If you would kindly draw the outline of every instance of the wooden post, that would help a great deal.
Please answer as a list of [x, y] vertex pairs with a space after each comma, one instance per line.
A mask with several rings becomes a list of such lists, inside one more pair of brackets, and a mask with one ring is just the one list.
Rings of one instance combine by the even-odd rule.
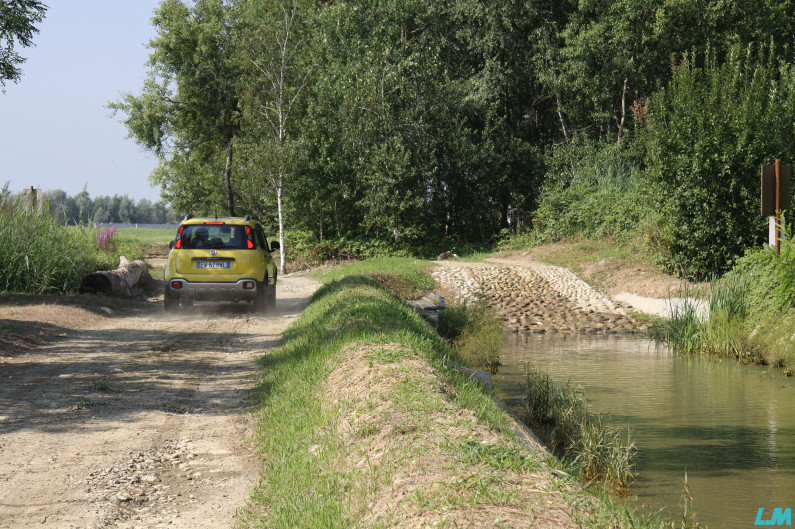
[[775, 215], [776, 219], [775, 236], [775, 251], [778, 256], [780, 253], [780, 233], [779, 229], [780, 223], [781, 201], [781, 160], [776, 158], [775, 164], [776, 192], [775, 190], [776, 204], [776, 208]]
[[779, 227], [784, 225], [786, 213], [790, 205], [790, 185], [792, 166], [787, 164], [782, 164], [780, 159], [776, 159], [773, 165], [762, 165], [761, 170], [761, 216], [769, 218], [769, 245], [774, 248], [778, 256], [780, 252], [781, 240], [785, 235]]

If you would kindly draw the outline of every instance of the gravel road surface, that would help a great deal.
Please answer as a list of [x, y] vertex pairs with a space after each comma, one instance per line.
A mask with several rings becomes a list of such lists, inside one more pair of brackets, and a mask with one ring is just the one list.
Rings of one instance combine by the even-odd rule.
[[[280, 277], [276, 311], [260, 317], [244, 305], [198, 305], [175, 316], [163, 314], [162, 302], [150, 304], [130, 315], [107, 309], [107, 317], [93, 319], [84, 326], [67, 326], [59, 339], [20, 353], [0, 358], [0, 528], [46, 527], [59, 528], [220, 528], [233, 526], [236, 510], [244, 505], [259, 476], [255, 448], [246, 442], [252, 431], [254, 419], [250, 413], [259, 365], [256, 359], [278, 344], [281, 332], [295, 319], [317, 287], [317, 282], [300, 276]], [[0, 316], [9, 328], [31, 322], [14, 323], [10, 313], [24, 313], [27, 308], [0, 306]], [[68, 315], [78, 308], [56, 308]]]

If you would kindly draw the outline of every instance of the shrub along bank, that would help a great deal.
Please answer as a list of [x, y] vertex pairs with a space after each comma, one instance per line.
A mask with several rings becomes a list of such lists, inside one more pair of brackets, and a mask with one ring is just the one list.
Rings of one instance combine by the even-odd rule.
[[[734, 356], [743, 361], [784, 368], [784, 373], [789, 376], [795, 375], [795, 245], [784, 244], [778, 257], [772, 249], [766, 247], [754, 249], [738, 260], [733, 269], [721, 278], [713, 280], [708, 292], [701, 300], [684, 304], [674, 313], [669, 321], [660, 322], [654, 330], [654, 337], [669, 344], [673, 350], [680, 352], [700, 352]], [[685, 288], [680, 296], [689, 297]]]
[[[532, 450], [516, 441], [513, 422], [479, 386], [448, 367], [444, 359], [456, 356], [454, 350], [393, 293], [376, 280], [365, 277], [367, 262], [327, 273], [327, 281], [298, 320], [284, 334], [284, 346], [264, 357], [261, 384], [262, 408], [257, 438], [263, 458], [262, 478], [242, 519], [247, 527], [387, 527], [428, 525], [519, 526], [560, 522], [560, 526], [617, 527], [651, 526], [655, 523], [583, 491], [552, 456], [542, 450]], [[379, 267], [400, 278], [392, 282], [411, 289], [426, 284], [425, 263], [404, 259]]]

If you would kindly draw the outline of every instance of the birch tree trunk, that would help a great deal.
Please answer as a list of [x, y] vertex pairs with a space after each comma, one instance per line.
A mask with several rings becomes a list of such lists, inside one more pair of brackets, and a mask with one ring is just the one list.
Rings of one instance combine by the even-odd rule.
[[280, 274], [286, 274], [285, 253], [284, 229], [282, 203], [282, 181], [280, 175], [278, 184], [276, 188], [277, 194], [277, 206], [279, 230], [280, 256]]
[[227, 138], [226, 155], [226, 160], [224, 174], [224, 183], [227, 200], [227, 204], [229, 215], [233, 217], [235, 216], [235, 211], [233, 191], [231, 181], [231, 174], [233, 150], [231, 135]]

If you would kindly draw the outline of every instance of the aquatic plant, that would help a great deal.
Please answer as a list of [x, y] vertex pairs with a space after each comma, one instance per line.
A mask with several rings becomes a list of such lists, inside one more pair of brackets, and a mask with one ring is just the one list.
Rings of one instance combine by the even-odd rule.
[[583, 389], [570, 383], [556, 384], [547, 372], [529, 371], [526, 376], [522, 414], [523, 421], [536, 431], [549, 446], [577, 469], [581, 478], [589, 482], [601, 482], [624, 493], [636, 477], [634, 461], [636, 450], [629, 431], [616, 427], [606, 416], [589, 411]]
[[749, 283], [746, 277], [739, 275], [728, 275], [721, 279], [712, 278], [707, 296], [698, 296], [690, 285], [683, 284], [676, 299], [669, 297], [670, 319], [658, 322], [651, 330], [652, 337], [659, 343], [666, 343], [672, 351], [679, 353], [712, 353], [732, 355], [739, 357], [745, 354], [748, 348], [745, 324], [749, 309]]

